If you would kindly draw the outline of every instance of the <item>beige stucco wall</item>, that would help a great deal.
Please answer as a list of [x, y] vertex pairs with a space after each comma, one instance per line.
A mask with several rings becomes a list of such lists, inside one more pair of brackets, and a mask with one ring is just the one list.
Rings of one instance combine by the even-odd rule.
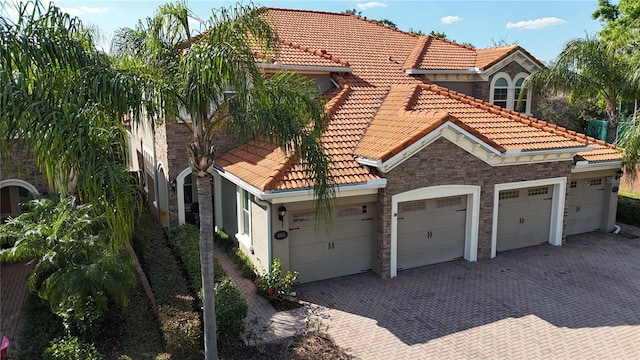
[[478, 244], [478, 258], [486, 258], [490, 256], [494, 192], [494, 185], [504, 183], [560, 177], [570, 177], [572, 161], [539, 163], [533, 164], [493, 167], [484, 162], [442, 137], [383, 176], [387, 178], [387, 187], [379, 191], [378, 203], [380, 211], [378, 212], [379, 236], [378, 242], [379, 246], [378, 260], [380, 267], [376, 270], [382, 277], [389, 276], [390, 266], [391, 218], [391, 202], [392, 196], [406, 191], [430, 186], [443, 185], [472, 185], [481, 186]]

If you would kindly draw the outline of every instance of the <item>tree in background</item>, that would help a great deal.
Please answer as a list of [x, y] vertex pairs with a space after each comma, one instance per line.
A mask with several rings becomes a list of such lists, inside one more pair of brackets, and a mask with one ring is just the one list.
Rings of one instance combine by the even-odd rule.
[[[612, 52], [618, 53], [620, 57], [630, 64], [628, 71], [630, 85], [637, 85], [640, 78], [640, 27], [640, 2], [636, 0], [620, 0], [616, 5], [607, 0], [599, 0], [599, 6], [592, 15], [594, 19], [599, 19], [603, 25], [600, 35]], [[634, 103], [634, 108], [631, 112], [631, 119], [617, 144], [625, 149], [623, 160], [626, 172], [636, 174], [636, 165], [640, 159], [640, 123], [637, 116], [638, 112], [637, 106], [638, 88], [635, 88], [633, 92], [626, 97], [627, 103]]]
[[622, 99], [635, 93], [634, 81], [631, 77], [633, 67], [628, 60], [617, 51], [611, 49], [601, 38], [595, 36], [582, 39], [575, 39], [567, 42], [555, 62], [545, 68], [530, 75], [522, 86], [554, 95], [559, 94], [569, 94], [571, 101], [584, 101], [597, 99], [603, 102], [608, 118], [608, 143], [615, 143], [620, 114], [619, 110], [619, 103]]
[[[215, 133], [222, 131], [238, 136], [241, 142], [254, 139], [280, 146], [296, 161], [300, 162], [305, 172], [314, 180], [312, 188], [320, 214], [328, 214], [334, 190], [328, 170], [330, 160], [324, 153], [320, 139], [326, 122], [322, 97], [310, 82], [292, 73], [278, 73], [268, 77], [259, 71], [254, 55], [255, 50], [266, 56], [276, 51], [277, 35], [262, 14], [264, 9], [238, 5], [232, 8], [218, 8], [207, 21], [197, 19], [183, 3], [162, 5], [153, 17], [139, 22], [136, 27], [119, 29], [115, 34], [111, 51], [121, 66], [146, 81], [144, 92], [147, 96], [144, 101], [162, 105], [162, 116], [150, 119], [156, 121], [170, 121], [179, 120], [190, 130], [192, 137], [187, 149], [192, 172], [197, 184], [200, 220], [200, 252], [203, 288], [203, 316], [206, 359], [217, 359], [213, 266], [213, 221], [211, 180], [216, 152]], [[201, 28], [207, 29], [196, 37], [191, 36], [190, 20], [201, 21]]]

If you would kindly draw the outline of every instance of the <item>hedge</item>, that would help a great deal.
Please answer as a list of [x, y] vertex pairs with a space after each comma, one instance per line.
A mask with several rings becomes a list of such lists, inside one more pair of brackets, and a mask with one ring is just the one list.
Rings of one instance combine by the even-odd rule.
[[[248, 305], [237, 289], [229, 279], [226, 273], [218, 261], [214, 259], [215, 305], [216, 312], [217, 340], [222, 345], [236, 345], [241, 343], [244, 330], [244, 319], [247, 313]], [[197, 293], [201, 294], [202, 283], [200, 267], [199, 234], [199, 229], [189, 223], [172, 229], [170, 241], [178, 253], [189, 274], [191, 284]]]

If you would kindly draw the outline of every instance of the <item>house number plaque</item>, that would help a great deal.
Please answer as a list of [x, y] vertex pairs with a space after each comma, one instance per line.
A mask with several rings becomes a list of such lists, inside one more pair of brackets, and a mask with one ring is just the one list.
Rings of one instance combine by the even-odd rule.
[[277, 231], [274, 235], [274, 238], [278, 240], [281, 240], [287, 238], [288, 234], [286, 231], [282, 230], [281, 231]]

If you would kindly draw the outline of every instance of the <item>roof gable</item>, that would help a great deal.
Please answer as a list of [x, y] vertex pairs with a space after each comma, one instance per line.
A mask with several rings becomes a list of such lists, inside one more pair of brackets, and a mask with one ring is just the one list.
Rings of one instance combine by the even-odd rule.
[[[279, 35], [283, 64], [290, 64], [344, 68], [347, 63], [351, 72], [333, 71], [332, 78], [337, 87], [325, 93], [327, 113], [331, 116], [321, 140], [331, 162], [330, 173], [336, 185], [370, 184], [383, 180], [371, 166], [385, 165], [387, 169], [439, 137], [444, 137], [486, 162], [496, 166], [538, 161], [569, 161], [578, 152], [576, 159], [587, 161], [618, 161], [621, 153], [614, 146], [516, 112], [510, 111], [427, 82], [420, 77], [412, 77], [405, 71], [407, 66], [416, 66], [429, 56], [440, 56], [436, 62], [445, 61], [447, 50], [464, 55], [448, 62], [463, 71], [468, 61], [473, 71], [493, 71], [506, 61], [531, 55], [519, 46], [476, 50], [430, 36], [420, 37], [387, 27], [355, 16], [312, 11], [270, 9], [266, 13]], [[276, 146], [254, 141], [233, 150], [216, 159], [216, 164], [254, 188], [264, 192], [278, 192], [310, 188], [313, 184], [298, 159], [291, 159]]]

